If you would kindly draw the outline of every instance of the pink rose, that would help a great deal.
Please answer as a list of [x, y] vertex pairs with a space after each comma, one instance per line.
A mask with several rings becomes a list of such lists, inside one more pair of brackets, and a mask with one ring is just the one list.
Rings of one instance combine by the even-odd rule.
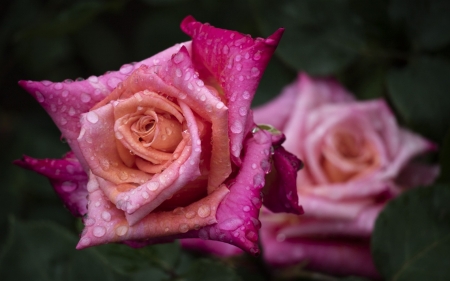
[[261, 233], [265, 259], [271, 264], [282, 265], [304, 262], [308, 268], [342, 275], [355, 274], [370, 276], [377, 276], [371, 257], [369, 243], [375, 220], [387, 200], [397, 195], [407, 188], [432, 182], [438, 174], [437, 167], [428, 166], [412, 161], [415, 156], [434, 149], [436, 145], [409, 131], [399, 127], [393, 114], [384, 100], [357, 101], [335, 81], [330, 79], [314, 79], [305, 74], [300, 74], [298, 80], [284, 89], [281, 95], [271, 102], [255, 110], [254, 114], [256, 122], [271, 124], [284, 132], [287, 138], [285, 148], [304, 161], [304, 168], [298, 172], [297, 183], [298, 201], [304, 207], [305, 215], [301, 216], [265, 213], [262, 217], [263, 226]]
[[[261, 190], [265, 183], [264, 176], [268, 171], [272, 145], [276, 146], [275, 151], [280, 149], [281, 136], [255, 127], [250, 105], [262, 74], [281, 37], [283, 30], [279, 30], [267, 39], [259, 38], [255, 39], [237, 32], [220, 29], [196, 21], [191, 17], [186, 17], [181, 25], [182, 30], [192, 37], [192, 41], [176, 45], [139, 63], [123, 65], [118, 71], [76, 82], [66, 81], [61, 83], [21, 81], [20, 85], [32, 94], [51, 116], [70, 146], [76, 159], [70, 159], [70, 166], [62, 160], [59, 170], [65, 170], [63, 175], [57, 171], [51, 160], [22, 159], [18, 164], [40, 172], [52, 179], [58, 180], [55, 189], [60, 186], [62, 197], [69, 207], [75, 203], [78, 211], [84, 218], [84, 228], [77, 249], [110, 242], [124, 242], [134, 247], [179, 238], [200, 238], [228, 242], [254, 254], [259, 251], [257, 246], [259, 223], [258, 216], [261, 205]], [[77, 199], [64, 193], [87, 192], [89, 200]], [[50, 172], [44, 173], [39, 169], [45, 166]], [[81, 206], [87, 202], [87, 213]], [[63, 189], [69, 185], [74, 190]]]

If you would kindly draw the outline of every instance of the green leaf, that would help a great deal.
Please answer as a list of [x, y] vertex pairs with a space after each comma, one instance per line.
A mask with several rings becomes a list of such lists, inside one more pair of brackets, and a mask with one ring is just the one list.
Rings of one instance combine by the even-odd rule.
[[389, 10], [390, 15], [393, 20], [404, 24], [412, 41], [413, 46], [418, 44], [418, 47], [430, 50], [441, 48], [450, 43], [450, 32], [447, 31], [450, 29], [450, 1], [446, 0], [392, 0]]
[[437, 185], [432, 187], [415, 189], [405, 193], [390, 202], [378, 217], [372, 237], [372, 252], [377, 268], [387, 280], [403, 281], [444, 280], [450, 280], [450, 268], [448, 264], [448, 253], [450, 253], [450, 200], [450, 185]]
[[347, 66], [356, 58], [363, 43], [362, 31], [359, 18], [349, 7], [349, 1], [343, 0], [299, 0], [295, 1], [283, 0], [259, 1], [253, 0], [253, 4], [263, 33], [266, 37], [280, 27], [285, 27], [285, 32], [278, 48], [277, 53], [285, 63], [298, 70], [303, 70], [316, 75], [327, 75], [335, 73]]
[[403, 69], [393, 69], [388, 73], [387, 80], [389, 94], [396, 108], [407, 123], [419, 132], [439, 142], [444, 136], [447, 130], [450, 126], [450, 81], [449, 77], [450, 71], [450, 63], [446, 61], [435, 58], [420, 57], [412, 62]]
[[232, 268], [227, 266], [222, 263], [208, 259], [199, 259], [191, 265], [190, 269], [183, 276], [186, 281], [208, 281], [212, 280], [217, 281], [243, 281]]
[[8, 240], [2, 248], [0, 255], [0, 275], [3, 281], [16, 280], [29, 280], [38, 281], [43, 280], [47, 281], [52, 280], [76, 281], [81, 280], [103, 281], [114, 280], [111, 270], [105, 267], [102, 261], [96, 256], [95, 252], [89, 249], [81, 251], [74, 250], [77, 240], [76, 236], [55, 224], [46, 222], [40, 222], [24, 223], [12, 220], [10, 226], [10, 232]]

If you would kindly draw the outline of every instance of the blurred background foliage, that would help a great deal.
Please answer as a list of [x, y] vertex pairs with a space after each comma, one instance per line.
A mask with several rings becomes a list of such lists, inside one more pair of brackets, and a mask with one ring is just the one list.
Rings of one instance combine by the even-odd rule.
[[[246, 280], [332, 280], [339, 280], [331, 276], [305, 273], [278, 277], [258, 259], [246, 256], [233, 259], [221, 260], [182, 251], [177, 243], [156, 246], [135, 250], [119, 245], [108, 245], [82, 251], [74, 250], [80, 225], [63, 207], [45, 178], [13, 166], [11, 162], [25, 154], [38, 158], [58, 158], [69, 149], [59, 138], [59, 132], [45, 112], [16, 82], [21, 79], [58, 81], [101, 74], [118, 68], [123, 64], [144, 59], [175, 44], [190, 39], [178, 28], [182, 19], [191, 13], [197, 20], [223, 28], [236, 30], [256, 36], [267, 36], [279, 27], [287, 28], [282, 41], [262, 80], [254, 104], [260, 104], [274, 97], [301, 71], [320, 76], [334, 76], [360, 99], [385, 98], [390, 104], [401, 123], [438, 143], [439, 152], [429, 160], [441, 163], [440, 185], [409, 192], [391, 202], [378, 220], [372, 243], [374, 259], [385, 280], [450, 280], [449, 267], [444, 264], [450, 257], [450, 212], [448, 203], [450, 199], [450, 0], [234, 0], [222, 1], [200, 0], [111, 0], [107, 1], [27, 0], [2, 1], [0, 8], [0, 138], [1, 142], [0, 211], [0, 280]], [[362, 280], [355, 276], [341, 280]]]

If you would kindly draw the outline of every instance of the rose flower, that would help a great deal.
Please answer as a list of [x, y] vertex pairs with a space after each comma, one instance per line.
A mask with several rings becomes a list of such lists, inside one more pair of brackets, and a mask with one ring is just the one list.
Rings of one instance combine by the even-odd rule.
[[[282, 35], [282, 28], [266, 39], [260, 38], [254, 39], [249, 36], [199, 23], [189, 16], [181, 24], [182, 30], [192, 37], [192, 41], [179, 44], [138, 63], [124, 65], [118, 71], [80, 81], [48, 82], [20, 81], [20, 85], [33, 95], [51, 116], [72, 149], [71, 159], [53, 160], [38, 160], [26, 157], [16, 163], [49, 176], [61, 199], [84, 217], [84, 228], [77, 249], [110, 242], [122, 242], [135, 246], [139, 246], [181, 238], [200, 238], [228, 242], [254, 254], [259, 251], [257, 246], [259, 223], [258, 216], [262, 203], [261, 190], [265, 183], [264, 176], [268, 171], [271, 154], [279, 155], [282, 136], [255, 127], [250, 105], [262, 74]], [[87, 192], [88, 200], [79, 197]], [[87, 211], [81, 206], [87, 203]], [[269, 188], [277, 188], [273, 183]]]
[[305, 74], [300, 74], [298, 80], [284, 89], [281, 95], [271, 102], [253, 111], [257, 123], [268, 123], [284, 131], [287, 138], [285, 148], [304, 161], [304, 168], [297, 173], [297, 190], [299, 203], [303, 206], [305, 214], [301, 216], [264, 212], [261, 217], [262, 225], [261, 236], [265, 259], [270, 263], [276, 265], [290, 265], [300, 263], [310, 269], [343, 275], [356, 274], [356, 275], [377, 276], [370, 254], [370, 235], [373, 229], [375, 220], [387, 201], [407, 188], [431, 183], [438, 174], [437, 167], [425, 165], [413, 160], [414, 157], [435, 148], [434, 144], [411, 132], [398, 126], [394, 116], [384, 100], [357, 101], [336, 82], [330, 79], [314, 79]]

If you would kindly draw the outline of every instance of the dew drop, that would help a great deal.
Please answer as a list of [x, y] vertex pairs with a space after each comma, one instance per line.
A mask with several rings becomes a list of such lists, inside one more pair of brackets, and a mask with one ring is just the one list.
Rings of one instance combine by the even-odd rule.
[[55, 84], [54, 84], [53, 88], [56, 90], [61, 90], [63, 87], [62, 83], [57, 83]]
[[97, 114], [95, 112], [91, 111], [89, 113], [88, 111], [86, 118], [90, 123], [94, 124], [98, 122], [99, 118]]
[[200, 206], [197, 212], [198, 216], [202, 218], [205, 218], [209, 216], [211, 212], [211, 209], [209, 205], [204, 205]]
[[134, 66], [130, 64], [124, 64], [126, 65], [122, 65], [120, 68], [119, 72], [123, 74], [127, 74], [131, 72], [133, 70]]
[[205, 95], [201, 95], [200, 99], [201, 101], [205, 101], [206, 100], [206, 96]]
[[253, 55], [253, 59], [256, 61], [260, 60], [261, 59], [261, 55], [259, 51], [257, 52]]
[[251, 72], [253, 77], [255, 77], [259, 75], [260, 74], [260, 70], [258, 68], [254, 67], [252, 67]]
[[120, 171], [118, 174], [119, 178], [122, 180], [127, 180], [129, 177], [127, 172], [125, 171]]
[[112, 88], [116, 88], [118, 84], [122, 82], [119, 78], [113, 77], [109, 79], [107, 83], [109, 87], [110, 86]]
[[187, 219], [190, 219], [196, 216], [196, 212], [194, 211], [190, 211], [186, 213], [185, 216]]
[[66, 181], [62, 183], [61, 188], [64, 192], [71, 192], [75, 190], [77, 186], [77, 184], [73, 182], [69, 181]]
[[223, 50], [223, 54], [228, 54], [229, 50], [229, 47], [226, 45], [224, 45]]
[[256, 163], [254, 163], [251, 165], [252, 169], [256, 169], [257, 167]]
[[86, 246], [90, 244], [91, 242], [90, 238], [86, 237], [84, 237], [80, 240], [80, 244], [84, 246]]
[[182, 73], [181, 69], [177, 68], [175, 72], [176, 76], [178, 77], [182, 77]]
[[244, 91], [243, 94], [243, 98], [247, 100], [250, 98], [250, 93], [248, 91]]
[[261, 208], [262, 204], [262, 201], [259, 199], [261, 198], [255, 197], [254, 196], [251, 200], [253, 205], [258, 209]]
[[238, 81], [243, 81], [244, 80], [244, 76], [240, 75], [238, 79], [240, 80]]
[[142, 194], [141, 194], [144, 199], [148, 199], [149, 198], [149, 194], [148, 193], [144, 191]]
[[189, 226], [186, 224], [182, 224], [179, 226], [179, 230], [181, 233], [185, 233], [189, 231]]
[[115, 233], [119, 236], [124, 236], [128, 231], [128, 227], [123, 225], [124, 226], [120, 226], [116, 228]]
[[253, 186], [254, 188], [258, 188], [262, 186], [264, 183], [264, 177], [263, 175], [258, 173], [259, 174], [255, 174], [255, 176], [253, 178]]
[[247, 115], [248, 111], [247, 107], [243, 106], [239, 108], [239, 115], [243, 117]]
[[97, 83], [98, 81], [98, 77], [94, 76], [90, 76], [88, 79], [88, 81], [92, 82], [93, 83]]
[[115, 135], [118, 140], [123, 139], [123, 137], [122, 132], [121, 134], [118, 130], [117, 132], [116, 130]]
[[236, 64], [236, 69], [237, 71], [241, 71], [242, 69], [242, 65], [239, 63]]
[[241, 59], [241, 55], [237, 55], [235, 58], [235, 61], [239, 62]]
[[224, 107], [224, 103], [223, 102], [219, 102], [216, 104], [216, 108], [219, 109], [223, 108]]
[[264, 173], [268, 174], [270, 171], [271, 166], [268, 160], [267, 159], [263, 159], [260, 164], [261, 167], [264, 172]]
[[232, 133], [233, 133], [237, 134], [242, 132], [243, 131], [243, 127], [241, 122], [238, 120], [236, 120], [232, 125], [230, 129]]
[[147, 183], [147, 188], [148, 190], [153, 191], [157, 190], [159, 187], [160, 183], [155, 181], [149, 181], [151, 182]]
[[67, 90], [64, 90], [62, 93], [62, 97], [67, 97], [69, 93]]
[[37, 101], [41, 103], [45, 101], [43, 100], [45, 100], [43, 94], [38, 91], [35, 92], [35, 93]]
[[258, 236], [254, 231], [250, 231], [246, 234], [246, 238], [253, 242], [259, 241], [258, 240]]
[[81, 96], [81, 100], [83, 103], [87, 103], [90, 102], [91, 98], [89, 94], [85, 93], [82, 93]]
[[102, 219], [105, 221], [109, 222], [111, 219], [111, 214], [107, 211], [103, 211], [101, 215]]
[[251, 208], [248, 206], [244, 206], [243, 209], [244, 212], [249, 212]]
[[173, 60], [174, 63], [177, 64], [178, 64], [183, 61], [184, 57], [184, 54], [180, 52], [178, 52], [178, 53], [174, 55]]
[[243, 221], [239, 218], [235, 217], [233, 217], [219, 223], [218, 226], [219, 228], [223, 230], [227, 230], [231, 231], [235, 230], [239, 227], [243, 225]]
[[87, 218], [84, 222], [85, 226], [91, 226], [95, 224], [95, 219], [91, 218]]
[[203, 81], [199, 79], [199, 80], [196, 81], [196, 83], [199, 87], [203, 87], [204, 86], [204, 82]]
[[106, 229], [104, 227], [100, 226], [96, 226], [93, 231], [93, 235], [96, 237], [100, 237], [99, 238], [104, 236], [106, 232]]

